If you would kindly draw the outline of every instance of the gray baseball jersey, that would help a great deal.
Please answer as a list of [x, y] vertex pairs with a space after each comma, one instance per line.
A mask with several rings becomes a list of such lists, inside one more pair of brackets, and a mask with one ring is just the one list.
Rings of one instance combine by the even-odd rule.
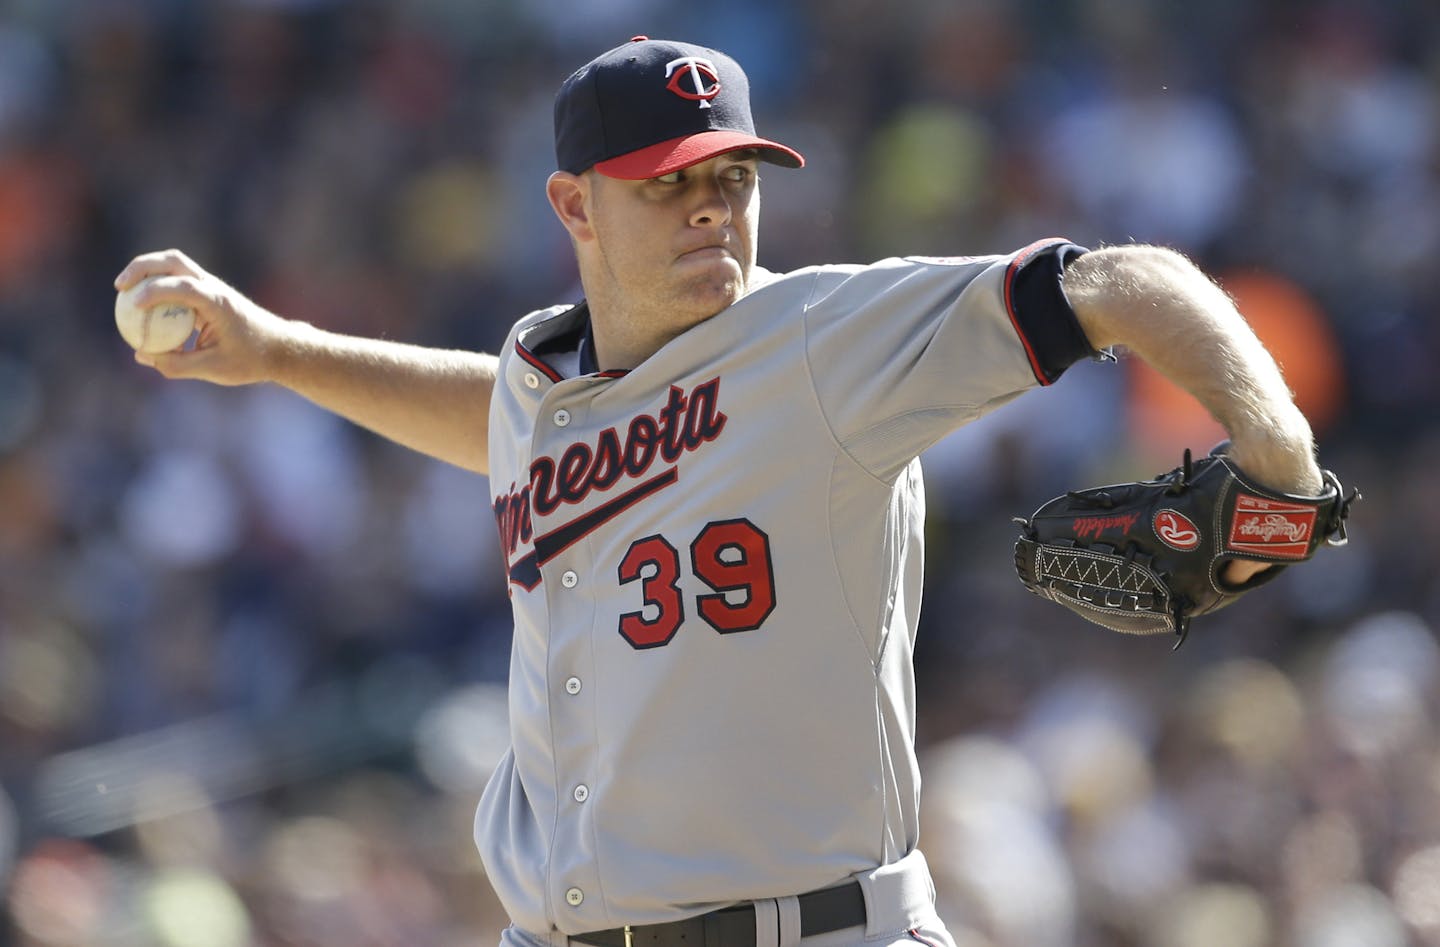
[[490, 421], [490, 481], [516, 619], [509, 687], [512, 747], [489, 782], [477, 812], [475, 834], [490, 879], [515, 924], [532, 931], [580, 932], [679, 919], [742, 900], [797, 894], [897, 860], [917, 846], [919, 779], [915, 753], [912, 648], [920, 606], [924, 501], [917, 455], [941, 436], [1092, 354], [1060, 288], [1063, 265], [1084, 249], [1047, 240], [1007, 257], [890, 259], [868, 266], [825, 266], [772, 275], [731, 307], [673, 340], [631, 372], [581, 372], [578, 357], [589, 322], [585, 305], [538, 310], [518, 322], [502, 350]]

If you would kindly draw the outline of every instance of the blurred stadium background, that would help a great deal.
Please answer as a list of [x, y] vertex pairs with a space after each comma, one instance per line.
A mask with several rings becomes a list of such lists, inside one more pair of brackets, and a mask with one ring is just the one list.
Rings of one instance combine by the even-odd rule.
[[175, 245], [274, 309], [336, 329], [431, 344], [494, 348], [523, 311], [576, 297], [568, 244], [544, 201], [553, 89], [570, 69], [635, 33], [685, 38], [730, 50], [751, 72], [760, 127], [808, 155], [805, 172], [769, 171], [760, 259], [772, 269], [901, 253], [1004, 252], [1053, 233], [1093, 245], [1139, 239], [1179, 247], [1223, 279], [1275, 350], [1318, 431], [1325, 463], [1364, 491], [1349, 543], [1198, 626], [1185, 648], [1112, 636], [1024, 593], [1010, 571], [1010, 522], [1059, 488], [1168, 470], [1184, 445], [1208, 448], [1217, 430], [1134, 365], [1089, 365], [938, 446], [926, 460], [932, 514], [929, 589], [918, 657], [926, 797], [922, 831], [946, 915], [962, 947], [1395, 947], [1440, 944], [1440, 506], [1435, 489], [1440, 462], [1440, 7], [1430, 0], [1358, 3], [1293, 0], [738, 0], [706, 5], [642, 0], [0, 0], [0, 943], [39, 947], [445, 947], [494, 943], [504, 922], [472, 851], [470, 817], [503, 743], [508, 606], [484, 481], [392, 447], [280, 391], [168, 383], [133, 363], [111, 324], [112, 278], [133, 254]]

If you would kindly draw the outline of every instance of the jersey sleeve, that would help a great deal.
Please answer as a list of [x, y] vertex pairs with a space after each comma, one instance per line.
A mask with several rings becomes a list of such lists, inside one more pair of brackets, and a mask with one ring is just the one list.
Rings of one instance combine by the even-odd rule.
[[1074, 362], [1095, 355], [1064, 293], [1064, 268], [1087, 250], [1067, 241], [1052, 238], [1007, 255], [963, 258], [910, 257], [885, 260], [867, 267], [829, 268], [818, 272], [805, 313], [806, 357], [820, 407], [845, 451], [878, 476], [892, 476], [942, 436], [1031, 388], [1052, 383]]

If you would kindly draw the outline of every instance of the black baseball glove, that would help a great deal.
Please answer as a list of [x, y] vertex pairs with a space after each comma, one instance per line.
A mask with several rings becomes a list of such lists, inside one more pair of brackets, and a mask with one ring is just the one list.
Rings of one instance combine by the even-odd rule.
[[[1248, 591], [1274, 579], [1284, 566], [1309, 559], [1322, 541], [1337, 547], [1346, 543], [1345, 522], [1358, 491], [1346, 497], [1335, 474], [1324, 470], [1324, 491], [1316, 498], [1275, 493], [1251, 481], [1223, 452], [1225, 444], [1194, 464], [1187, 449], [1183, 465], [1155, 479], [1069, 492], [1044, 504], [1028, 519], [1016, 518], [1022, 530], [1015, 546], [1015, 562], [1020, 579], [1031, 592], [1068, 607], [1086, 619], [1116, 631], [1135, 634], [1174, 633], [1182, 644], [1192, 618], [1226, 607]], [[1217, 573], [1232, 558], [1276, 563], [1239, 586], [1223, 584]]]

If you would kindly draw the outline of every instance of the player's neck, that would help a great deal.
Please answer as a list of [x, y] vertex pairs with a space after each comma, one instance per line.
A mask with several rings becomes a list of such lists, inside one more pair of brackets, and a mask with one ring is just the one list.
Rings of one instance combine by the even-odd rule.
[[670, 305], [658, 300], [637, 300], [632, 295], [609, 292], [602, 282], [597, 291], [586, 293], [596, 358], [600, 371], [628, 371], [637, 367], [669, 342], [708, 316], [685, 312], [682, 307]]
[[680, 330], [665, 332], [643, 326], [627, 319], [611, 320], [605, 310], [598, 312], [592, 301], [591, 306], [592, 337], [594, 341], [596, 360], [600, 371], [626, 371], [636, 368], [678, 334]]

